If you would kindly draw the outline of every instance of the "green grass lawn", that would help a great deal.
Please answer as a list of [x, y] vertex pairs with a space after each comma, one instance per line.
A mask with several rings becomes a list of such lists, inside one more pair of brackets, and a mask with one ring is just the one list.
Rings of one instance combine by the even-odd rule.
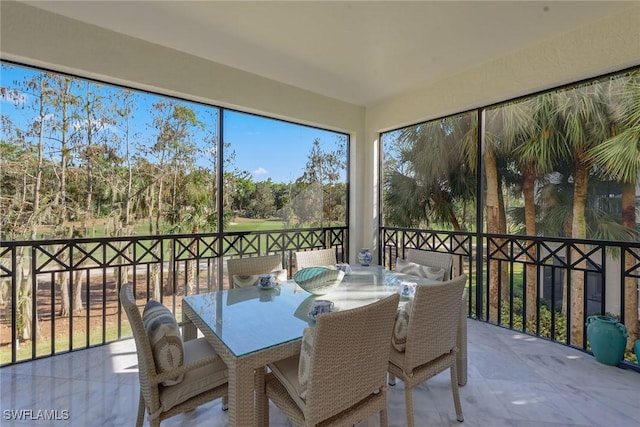
[[[226, 232], [266, 231], [273, 230], [283, 230], [287, 228], [287, 223], [279, 219], [254, 219], [237, 217], [233, 219], [229, 224], [225, 225], [224, 230]], [[106, 224], [97, 224], [85, 229], [84, 237], [96, 238], [109, 236], [110, 231]], [[149, 226], [149, 222], [145, 220], [139, 222], [134, 225], [134, 234], [137, 236], [147, 236], [152, 235]], [[170, 226], [165, 226], [162, 233], [169, 234]], [[307, 226], [303, 225], [294, 228], [303, 228]]]
[[[102, 330], [100, 328], [91, 330], [89, 344], [86, 343], [86, 331], [81, 331], [74, 333], [73, 346], [74, 350], [81, 349], [96, 345], [102, 344]], [[32, 343], [29, 341], [20, 344], [16, 352], [16, 361], [28, 360], [32, 359]], [[52, 344], [50, 339], [44, 340], [36, 340], [36, 346], [35, 357], [49, 356], [52, 351]], [[56, 336], [54, 354], [68, 352], [70, 343], [69, 336]], [[118, 340], [118, 332], [117, 325], [107, 325], [105, 329], [105, 342], [110, 342]], [[4, 364], [11, 363], [11, 347], [7, 346], [0, 350], [0, 364]], [[133, 336], [128, 321], [124, 320], [121, 326], [121, 338]]]
[[282, 221], [278, 220], [255, 220], [237, 219], [231, 222], [231, 224], [225, 226], [225, 231], [230, 232], [260, 231], [277, 230], [281, 230], [286, 228], [286, 223]]

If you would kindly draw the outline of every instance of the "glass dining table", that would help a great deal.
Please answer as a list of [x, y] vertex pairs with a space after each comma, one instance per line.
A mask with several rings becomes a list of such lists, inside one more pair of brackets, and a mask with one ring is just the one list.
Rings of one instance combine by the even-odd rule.
[[333, 310], [345, 310], [362, 306], [379, 300], [397, 291], [396, 287], [385, 285], [385, 278], [390, 272], [379, 266], [353, 267], [351, 274], [346, 275], [341, 283], [328, 294], [320, 296], [313, 295], [302, 289], [291, 280], [272, 289], [262, 289], [255, 287], [238, 288], [188, 296], [183, 299], [184, 340], [195, 338], [198, 329], [228, 366], [228, 425], [233, 426], [268, 425], [267, 414], [263, 412], [264, 394], [254, 392], [263, 388], [266, 365], [299, 353], [303, 330], [316, 322], [308, 316], [315, 299], [328, 299], [334, 303]]

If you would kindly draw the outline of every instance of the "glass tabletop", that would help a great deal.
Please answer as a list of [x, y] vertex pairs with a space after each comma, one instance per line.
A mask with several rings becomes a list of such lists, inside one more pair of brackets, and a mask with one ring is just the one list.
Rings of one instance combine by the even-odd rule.
[[371, 266], [367, 267], [354, 267], [353, 272], [345, 277], [340, 285], [326, 295], [317, 296], [304, 291], [291, 280], [272, 289], [260, 289], [256, 287], [240, 288], [190, 296], [183, 300], [212, 332], [223, 342], [236, 357], [242, 356], [301, 338], [305, 328], [314, 325], [315, 321], [309, 317], [313, 301], [317, 299], [326, 299], [334, 302], [334, 311], [355, 308], [374, 302], [394, 293], [395, 289], [384, 286], [386, 270], [382, 267]]

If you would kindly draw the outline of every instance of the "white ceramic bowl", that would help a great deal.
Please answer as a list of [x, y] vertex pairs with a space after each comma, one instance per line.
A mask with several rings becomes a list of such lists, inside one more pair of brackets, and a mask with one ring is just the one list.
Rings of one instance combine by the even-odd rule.
[[339, 285], [344, 277], [345, 273], [340, 270], [323, 267], [317, 266], [319, 267], [310, 267], [304, 268], [295, 273], [293, 279], [302, 289], [315, 295], [323, 295], [329, 292], [334, 288]]

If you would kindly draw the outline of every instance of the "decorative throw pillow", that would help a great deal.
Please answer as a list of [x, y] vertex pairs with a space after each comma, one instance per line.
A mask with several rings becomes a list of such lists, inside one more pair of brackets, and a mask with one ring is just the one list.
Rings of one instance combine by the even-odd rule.
[[315, 328], [306, 328], [303, 333], [303, 336], [299, 361], [298, 372], [299, 390], [299, 396], [306, 401], [307, 392], [311, 367], [311, 355], [313, 351], [315, 335]]
[[[154, 300], [150, 300], [145, 307], [142, 318], [143, 324], [151, 346], [155, 364], [158, 373], [169, 371], [183, 365], [184, 361], [184, 355], [183, 342], [177, 321], [171, 312], [163, 305], [159, 302]], [[166, 380], [161, 384], [168, 386], [179, 384], [183, 380], [184, 374], [179, 376]]]
[[[233, 275], [232, 279], [234, 287], [242, 287], [257, 286], [260, 278], [260, 274], [255, 275]], [[274, 274], [276, 282], [283, 283], [287, 281], [287, 269], [282, 269], [278, 270], [274, 270], [269, 273]]]
[[408, 274], [416, 276], [422, 277], [433, 280], [442, 281], [444, 278], [445, 273], [445, 269], [431, 266], [418, 264], [411, 262], [399, 257], [396, 260], [396, 266], [395, 268], [397, 272]]
[[400, 352], [404, 352], [406, 347], [407, 333], [408, 331], [409, 317], [411, 310], [412, 305], [412, 301], [409, 301], [408, 303], [398, 310], [396, 317], [395, 322], [392, 338], [392, 344], [395, 349]]

